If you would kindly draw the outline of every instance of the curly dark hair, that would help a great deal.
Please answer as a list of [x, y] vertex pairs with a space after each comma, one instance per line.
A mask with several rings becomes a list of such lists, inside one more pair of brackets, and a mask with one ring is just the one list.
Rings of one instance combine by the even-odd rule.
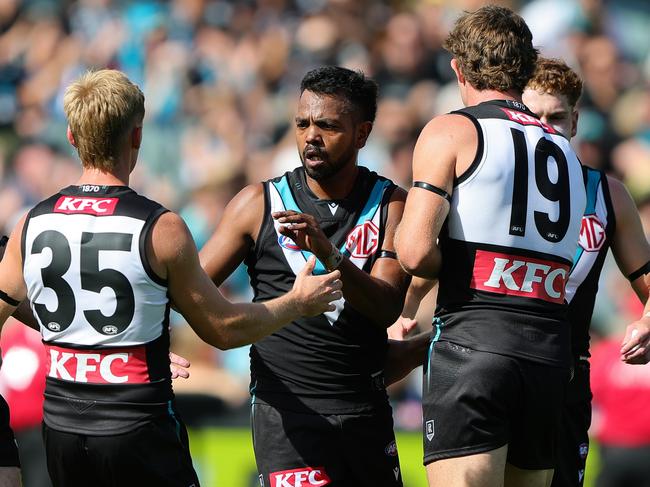
[[378, 86], [375, 81], [365, 76], [363, 72], [336, 66], [324, 66], [309, 71], [302, 79], [300, 89], [301, 94], [306, 90], [314, 93], [339, 96], [343, 97], [350, 106], [350, 111], [357, 113], [362, 121], [374, 122], [377, 109]]
[[581, 95], [583, 84], [578, 74], [574, 71], [563, 61], [559, 59], [546, 58], [540, 57], [538, 60], [535, 72], [529, 81], [526, 87], [545, 93], [564, 95], [572, 108], [575, 108]]
[[471, 13], [466, 12], [458, 19], [453, 29], [445, 41], [444, 46], [457, 60], [460, 70], [468, 82], [478, 90], [495, 90], [505, 92], [513, 89], [522, 93], [535, 68], [538, 52], [532, 45], [532, 35], [524, 20], [510, 9], [489, 4]]

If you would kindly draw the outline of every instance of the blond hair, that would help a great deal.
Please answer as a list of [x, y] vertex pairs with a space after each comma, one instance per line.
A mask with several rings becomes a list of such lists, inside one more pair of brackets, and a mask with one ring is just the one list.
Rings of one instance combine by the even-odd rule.
[[540, 57], [537, 62], [536, 69], [532, 77], [529, 81], [526, 87], [544, 93], [548, 93], [554, 95], [564, 95], [571, 108], [575, 108], [581, 95], [583, 83], [578, 74], [573, 70], [563, 61], [558, 59], [544, 58]]
[[494, 90], [505, 92], [513, 89], [521, 93], [534, 71], [538, 53], [532, 43], [532, 35], [524, 20], [510, 9], [489, 4], [471, 13], [466, 12], [458, 19], [453, 29], [445, 41], [444, 46], [457, 60], [461, 72], [467, 81], [478, 90]]
[[122, 139], [136, 123], [140, 122], [144, 115], [144, 96], [141, 90], [121, 72], [116, 70], [88, 71], [68, 87], [64, 96], [64, 109], [78, 153], [84, 167], [90, 167], [106, 171], [111, 170], [115, 167]]

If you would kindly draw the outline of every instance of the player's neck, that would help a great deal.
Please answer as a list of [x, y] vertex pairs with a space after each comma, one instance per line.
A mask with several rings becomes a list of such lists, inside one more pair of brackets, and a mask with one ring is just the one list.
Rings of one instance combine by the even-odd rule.
[[513, 100], [522, 103], [522, 93], [520, 93], [515, 90], [504, 91], [492, 90], [482, 90], [468, 89], [466, 95], [467, 106], [473, 106], [487, 101], [498, 100]]
[[327, 200], [339, 200], [345, 198], [353, 189], [358, 173], [358, 167], [355, 162], [354, 164], [349, 164], [344, 167], [338, 172], [331, 177], [325, 180], [317, 181], [306, 175], [306, 180], [309, 187], [313, 194], [320, 199]]
[[113, 172], [104, 171], [94, 168], [84, 167], [81, 177], [75, 184], [78, 185], [87, 185], [114, 186], [128, 186], [130, 171], [124, 170], [120, 170]]

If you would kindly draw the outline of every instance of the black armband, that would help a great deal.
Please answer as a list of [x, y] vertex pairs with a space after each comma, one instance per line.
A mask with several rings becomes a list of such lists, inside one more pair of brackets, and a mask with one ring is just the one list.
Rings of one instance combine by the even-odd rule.
[[631, 273], [627, 276], [627, 279], [631, 282], [644, 275], [649, 273], [650, 271], [650, 261], [649, 261], [645, 263], [645, 264], [635, 271]]
[[388, 258], [397, 259], [397, 255], [396, 252], [387, 250], [381, 250], [378, 255], [377, 258]]
[[422, 181], [413, 181], [413, 187], [421, 188], [434, 193], [442, 197], [450, 203], [451, 203], [451, 195], [444, 190], [438, 187]]
[[11, 297], [7, 294], [4, 291], [0, 290], [0, 299], [10, 305], [16, 307], [21, 303], [17, 300]]

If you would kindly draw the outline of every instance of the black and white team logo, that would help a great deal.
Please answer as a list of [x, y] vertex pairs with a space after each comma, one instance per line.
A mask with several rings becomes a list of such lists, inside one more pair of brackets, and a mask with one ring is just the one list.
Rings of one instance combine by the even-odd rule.
[[425, 431], [427, 440], [430, 441], [432, 440], [435, 434], [434, 424], [434, 420], [427, 420], [425, 424]]

